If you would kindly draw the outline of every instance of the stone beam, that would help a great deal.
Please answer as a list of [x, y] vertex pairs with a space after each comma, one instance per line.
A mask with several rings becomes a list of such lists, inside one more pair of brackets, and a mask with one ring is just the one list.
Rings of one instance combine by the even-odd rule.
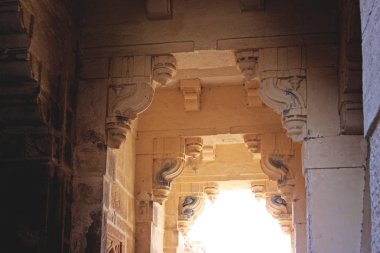
[[173, 13], [172, 6], [172, 0], [147, 0], [145, 5], [146, 7], [146, 12], [148, 19], [153, 20], [169, 19], [172, 18]]

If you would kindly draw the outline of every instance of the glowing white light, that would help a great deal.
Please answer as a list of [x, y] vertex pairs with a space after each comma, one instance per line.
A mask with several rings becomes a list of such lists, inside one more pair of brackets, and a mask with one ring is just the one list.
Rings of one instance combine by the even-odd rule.
[[197, 219], [189, 232], [188, 237], [189, 241], [201, 241], [205, 247], [208, 253], [229, 253], [233, 252], [242, 253], [250, 253], [254, 252], [261, 253], [291, 253], [291, 247], [290, 236], [283, 233], [278, 223], [268, 212], [265, 207], [265, 201], [257, 201], [250, 190], [231, 190], [229, 191], [221, 191], [217, 199], [213, 204], [207, 200], [203, 213]]

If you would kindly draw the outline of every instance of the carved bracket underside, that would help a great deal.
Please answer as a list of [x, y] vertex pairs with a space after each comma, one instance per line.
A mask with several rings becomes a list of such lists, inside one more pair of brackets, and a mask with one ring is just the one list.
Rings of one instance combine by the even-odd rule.
[[261, 73], [261, 86], [259, 92], [260, 97], [265, 104], [270, 107], [276, 112], [282, 115], [282, 122], [284, 127], [287, 131], [287, 134], [293, 141], [298, 142], [302, 141], [306, 135], [306, 129], [307, 115], [305, 97], [299, 90], [305, 90], [306, 72], [304, 69], [293, 69], [295, 70], [281, 71], [267, 71]]
[[188, 234], [187, 233], [190, 229], [194, 221], [197, 217], [202, 211], [204, 207], [204, 198], [199, 196], [186, 196], [179, 208], [178, 223], [177, 221], [178, 230], [184, 235]]
[[271, 195], [266, 198], [266, 207], [269, 213], [276, 219], [277, 219], [284, 233], [290, 233], [292, 230], [292, 224], [291, 211], [289, 211], [290, 208], [287, 203], [281, 196], [277, 195]]
[[107, 134], [107, 143], [110, 148], [120, 148], [121, 144], [126, 140], [126, 136], [131, 127], [131, 123], [137, 116], [140, 113], [147, 109], [152, 102], [155, 88], [151, 79], [151, 56], [135, 56], [133, 57], [125, 57], [121, 59], [113, 59], [110, 63], [110, 84], [108, 87], [108, 104], [106, 124]]
[[160, 168], [154, 171], [158, 171], [155, 176], [153, 190], [153, 201], [160, 203], [158, 204], [162, 204], [168, 197], [171, 189], [171, 185], [172, 181], [180, 175], [184, 169], [185, 159], [184, 157], [176, 157], [178, 158], [158, 159], [154, 159], [154, 168]]

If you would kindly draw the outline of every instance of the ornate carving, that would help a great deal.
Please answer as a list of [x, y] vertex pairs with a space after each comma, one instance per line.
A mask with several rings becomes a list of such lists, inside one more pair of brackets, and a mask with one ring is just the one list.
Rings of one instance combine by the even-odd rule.
[[248, 149], [253, 155], [253, 159], [261, 159], [261, 144], [259, 135], [252, 134], [248, 134], [243, 136], [245, 144], [245, 145]]
[[261, 167], [263, 171], [269, 178], [271, 180], [277, 181], [279, 183], [286, 181], [289, 170], [286, 163], [285, 164], [284, 157], [286, 156], [276, 155], [272, 155], [266, 156], [266, 155], [262, 157], [261, 162]]
[[[295, 142], [302, 141], [306, 134], [306, 122], [307, 118], [306, 109], [306, 104], [303, 97], [298, 91], [306, 76], [304, 70], [297, 71], [289, 71], [278, 73], [266, 73], [261, 80], [261, 87], [259, 93], [262, 101], [276, 112], [282, 114], [282, 122], [287, 131], [288, 136]], [[271, 76], [270, 74], [274, 75], [276, 76]]]
[[114, 237], [110, 235], [107, 235], [106, 253], [122, 253], [122, 242]]
[[153, 62], [153, 80], [159, 83], [163, 86], [167, 85], [168, 83], [173, 77], [176, 73], [176, 59], [171, 55], [160, 55], [162, 56], [157, 56], [153, 57], [152, 64]]
[[191, 226], [196, 218], [203, 209], [204, 205], [204, 198], [200, 196], [186, 196], [183, 201], [179, 208], [179, 212], [177, 226], [180, 232], [184, 235], [186, 235], [189, 230], [190, 230]]
[[200, 80], [198, 79], [188, 79], [186, 80], [180, 80], [180, 88], [183, 94], [184, 98], [185, 107], [185, 111], [199, 111], [200, 109], [200, 101], [201, 87]]
[[218, 183], [214, 182], [210, 183], [207, 183], [204, 188], [204, 191], [211, 202], [214, 203], [214, 202], [217, 198], [219, 194], [219, 187]]
[[184, 168], [184, 164], [185, 160], [183, 156], [171, 159], [170, 158], [164, 159], [154, 159], [154, 167], [159, 169], [157, 175], [156, 173], [153, 189], [153, 201], [157, 202], [161, 204], [167, 199], [171, 189], [171, 182], [177, 177], [181, 174]]
[[260, 53], [256, 50], [250, 49], [252, 50], [244, 50], [238, 51], [235, 53], [237, 66], [244, 76], [246, 80], [250, 80], [254, 77], [257, 76], [258, 53]]
[[202, 152], [203, 142], [202, 138], [200, 137], [190, 137], [185, 139], [185, 154], [193, 158], [194, 159], [200, 156], [201, 152]]
[[270, 195], [266, 200], [266, 207], [268, 211], [274, 218], [278, 220], [280, 225], [282, 229], [285, 233], [290, 233], [291, 231], [292, 220], [291, 219], [291, 214], [288, 209], [287, 203], [281, 196], [277, 195]]
[[108, 109], [106, 122], [107, 136], [107, 143], [110, 148], [120, 148], [120, 146], [126, 139], [127, 134], [131, 127], [131, 123], [137, 116], [140, 113], [147, 109], [153, 100], [154, 88], [151, 83], [150, 72], [146, 69], [150, 68], [150, 57], [140, 56], [137, 56], [129, 58], [126, 62], [127, 69], [122, 69], [121, 77], [111, 78], [111, 83], [108, 88]]

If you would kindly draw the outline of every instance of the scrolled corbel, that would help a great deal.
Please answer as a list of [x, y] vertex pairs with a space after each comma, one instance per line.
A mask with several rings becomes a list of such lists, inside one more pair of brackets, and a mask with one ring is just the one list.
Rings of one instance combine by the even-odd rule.
[[176, 157], [178, 158], [156, 159], [154, 160], [154, 164], [155, 168], [160, 168], [157, 173], [155, 177], [153, 189], [153, 201], [157, 202], [161, 204], [168, 198], [171, 188], [171, 184], [173, 180], [181, 174], [184, 168], [185, 161], [185, 157]]
[[286, 181], [289, 170], [287, 165], [284, 160], [284, 156], [278, 155], [263, 155], [261, 159], [261, 167], [263, 171], [268, 177], [271, 180], [275, 181], [279, 183]]
[[[108, 103], [106, 123], [107, 137], [107, 145], [112, 148], [120, 148], [121, 144], [126, 140], [127, 134], [130, 131], [132, 122], [136, 119], [137, 115], [146, 110], [150, 105], [153, 99], [155, 88], [151, 80], [151, 58], [147, 56], [137, 56], [133, 57], [127, 57], [120, 68], [122, 69], [121, 73], [111, 73], [110, 82], [108, 89]], [[116, 68], [118, 65], [114, 63], [113, 67]], [[116, 74], [116, 78], [112, 76]]]

